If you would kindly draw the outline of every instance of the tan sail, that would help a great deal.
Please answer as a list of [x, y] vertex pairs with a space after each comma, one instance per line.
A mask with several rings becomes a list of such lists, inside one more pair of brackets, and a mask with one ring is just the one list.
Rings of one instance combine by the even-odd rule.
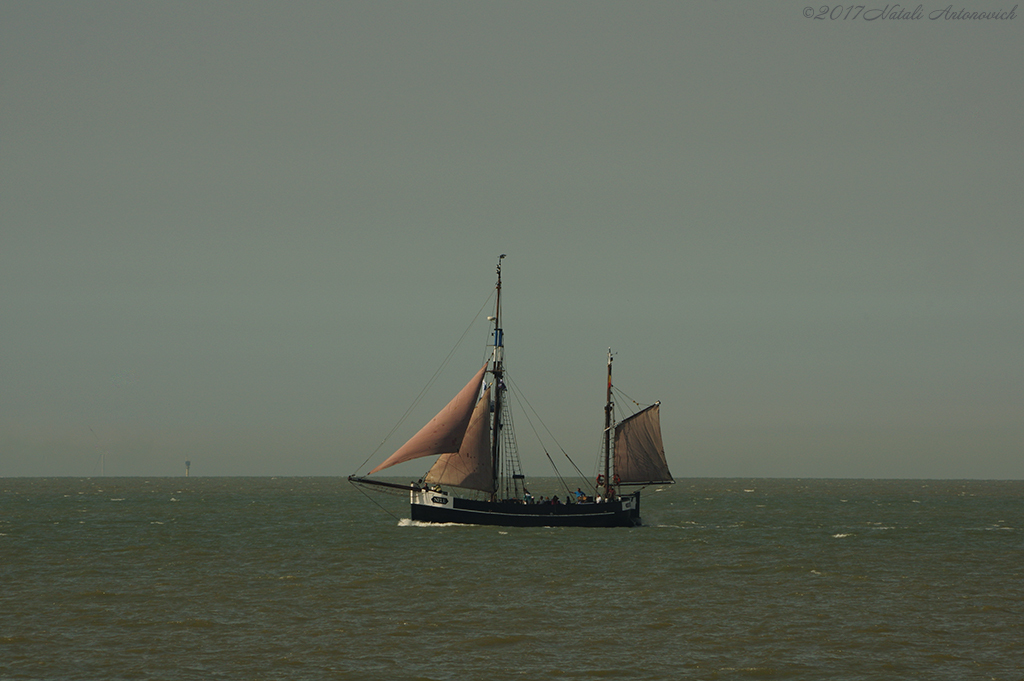
[[425, 477], [426, 483], [448, 485], [491, 493], [495, 490], [490, 441], [489, 417], [490, 413], [490, 388], [488, 388], [475, 407], [462, 443], [458, 453], [447, 453], [440, 456]]
[[674, 481], [668, 469], [660, 429], [660, 403], [657, 403], [620, 422], [615, 429], [614, 452], [614, 470], [621, 483], [630, 484], [670, 483]]
[[486, 368], [486, 364], [449, 403], [415, 435], [385, 461], [372, 470], [371, 474], [403, 462], [422, 457], [458, 452], [461, 446], [472, 416]]

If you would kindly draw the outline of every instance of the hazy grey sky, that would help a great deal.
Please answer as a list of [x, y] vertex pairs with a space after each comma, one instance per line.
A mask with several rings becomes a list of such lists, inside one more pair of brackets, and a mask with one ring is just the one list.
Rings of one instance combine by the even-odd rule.
[[[373, 451], [433, 373], [491, 292], [497, 255], [504, 252], [507, 354], [513, 378], [560, 442], [588, 471], [599, 441], [606, 347], [616, 348], [616, 384], [640, 401], [661, 400], [668, 460], [677, 477], [715, 476], [1023, 478], [1024, 474], [1024, 125], [1024, 9], [1008, 20], [928, 19], [948, 2], [925, 3], [921, 20], [805, 19], [805, 2], [3, 2], [0, 10], [0, 475], [96, 475], [136, 475], [181, 475], [187, 458], [195, 475], [347, 475]], [[377, 458], [393, 451], [479, 368], [487, 327], [481, 320], [418, 410]], [[550, 474], [528, 428], [518, 423], [528, 474]], [[971, 0], [955, 9], [1010, 10], [1004, 0]]]

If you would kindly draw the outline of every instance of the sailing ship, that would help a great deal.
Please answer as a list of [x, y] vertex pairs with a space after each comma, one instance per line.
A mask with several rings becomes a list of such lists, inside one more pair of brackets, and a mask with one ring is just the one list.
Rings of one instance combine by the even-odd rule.
[[[666, 463], [660, 427], [660, 401], [616, 423], [612, 389], [612, 351], [608, 349], [607, 387], [600, 471], [589, 494], [568, 492], [564, 504], [559, 499], [535, 500], [526, 488], [513, 431], [504, 361], [504, 336], [501, 321], [501, 255], [498, 261], [494, 315], [487, 319], [493, 322], [489, 345], [489, 358], [456, 396], [408, 441], [365, 476], [348, 476], [351, 483], [403, 490], [409, 493], [411, 519], [418, 522], [516, 526], [630, 527], [640, 525], [640, 488], [627, 493], [623, 488], [675, 483]], [[415, 483], [401, 484], [369, 477], [398, 464], [431, 455], [438, 457], [424, 477]]]

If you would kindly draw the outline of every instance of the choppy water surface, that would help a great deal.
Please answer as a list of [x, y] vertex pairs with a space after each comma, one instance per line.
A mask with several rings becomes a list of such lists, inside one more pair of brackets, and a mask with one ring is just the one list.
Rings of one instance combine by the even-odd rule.
[[340, 478], [71, 479], [0, 479], [0, 679], [568, 679], [1024, 679], [1024, 482], [962, 481], [684, 480], [673, 487], [643, 493], [645, 527], [633, 529], [441, 527], [411, 525], [406, 504], [385, 495], [368, 499]]

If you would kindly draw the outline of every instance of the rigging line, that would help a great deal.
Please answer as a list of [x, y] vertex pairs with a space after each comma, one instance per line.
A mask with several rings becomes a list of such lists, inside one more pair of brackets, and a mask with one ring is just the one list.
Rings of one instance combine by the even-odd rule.
[[377, 446], [357, 468], [356, 472], [375, 456], [387, 441], [401, 426], [409, 415], [415, 408], [447, 365], [457, 349], [464, 340], [494, 295], [492, 291], [451, 350], [423, 388], [400, 418], [393, 428], [389, 431]]
[[575, 464], [540, 417], [538, 413], [532, 406], [519, 389], [512, 379], [506, 375], [506, 379], [511, 386], [515, 389], [514, 395], [518, 401], [521, 401], [525, 406], [523, 410], [538, 440], [542, 441], [535, 428], [527, 410], [526, 407], [536, 416], [538, 421], [548, 435], [559, 449], [573, 465], [579, 471]]
[[389, 515], [397, 521], [402, 520], [396, 516], [370, 496], [361, 486], [354, 482], [350, 481], [364, 496], [380, 508], [384, 512]]
[[646, 408], [646, 406], [641, 404], [613, 385], [613, 393], [618, 396], [620, 396], [631, 402], [635, 405], [636, 409], [632, 414], [626, 414], [624, 410], [619, 409], [619, 403], [616, 399], [615, 404], [616, 413], [623, 418], [617, 419], [620, 421], [632, 416]]
[[[544, 445], [536, 429], [524, 404], [529, 404], [525, 397], [521, 396], [517, 386], [506, 376], [506, 378], [513, 389], [509, 392], [519, 405], [541, 447], [545, 455], [548, 459], [551, 465], [556, 477], [565, 489], [567, 494], [571, 494], [571, 490], [558, 468], [547, 449]], [[537, 416], [539, 421], [543, 422], [539, 417], [534, 409], [534, 414]], [[533, 409], [531, 404], [530, 409]]]
[[544, 452], [556, 473], [556, 476], [566, 491], [568, 500], [568, 495], [571, 495], [572, 493], [571, 489], [561, 474], [547, 450], [545, 448]]
[[613, 386], [613, 392], [625, 398], [642, 410], [643, 406], [616, 386]]
[[[519, 401], [528, 406], [554, 443], [574, 468], [582, 480], [587, 480], [587, 476], [585, 476], [574, 461], [560, 444], [554, 436], [536, 411], [511, 379], [506, 376], [510, 385], [514, 388], [513, 396]], [[526, 408], [523, 408], [524, 413], [539, 442], [543, 444], [541, 439], [535, 428]], [[562, 477], [546, 449], [544, 448], [545, 452], [552, 464], [557, 476], [562, 481]]]
[[566, 488], [567, 492], [571, 493], [571, 490], [554, 462], [546, 448], [529, 415], [529, 411], [533, 411], [538, 420], [544, 428], [548, 435], [577, 472], [582, 480], [586, 480], [586, 477], [560, 444], [547, 427], [543, 420], [521, 392], [516, 384], [506, 374], [505, 378], [513, 389], [512, 395], [520, 405], [526, 418], [538, 441], [541, 445], [555, 472], [557, 477]]
[[582, 473], [582, 472], [572, 459], [563, 451], [563, 453], [572, 465], [582, 480], [588, 480], [587, 476]]

